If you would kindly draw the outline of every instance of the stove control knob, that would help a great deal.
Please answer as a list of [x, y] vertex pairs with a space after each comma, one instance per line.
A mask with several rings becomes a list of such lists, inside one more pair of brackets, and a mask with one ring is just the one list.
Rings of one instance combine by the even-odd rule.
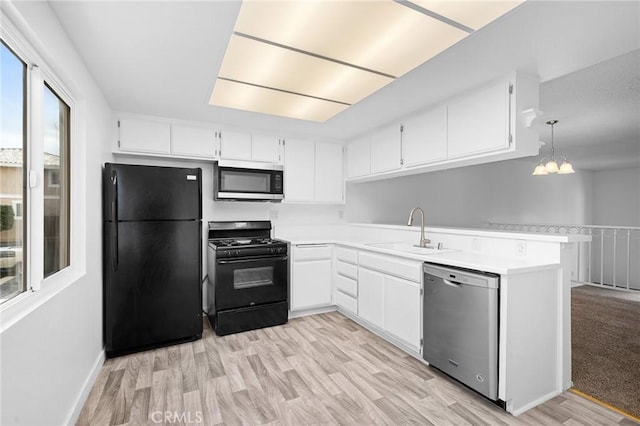
[[240, 256], [240, 251], [239, 250], [235, 250], [235, 256]]

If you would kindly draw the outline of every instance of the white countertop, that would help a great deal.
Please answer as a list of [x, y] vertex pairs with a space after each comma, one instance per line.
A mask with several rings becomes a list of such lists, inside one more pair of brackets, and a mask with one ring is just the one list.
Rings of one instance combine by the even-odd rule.
[[431, 254], [418, 254], [372, 246], [368, 242], [326, 238], [287, 239], [288, 238], [278, 237], [295, 245], [324, 244], [333, 244], [390, 255], [427, 262], [431, 262], [446, 265], [506, 275], [560, 268], [560, 264], [554, 263], [538, 263], [517, 259], [492, 256], [480, 253], [449, 250]]
[[[561, 242], [568, 243], [591, 241], [591, 236], [587, 235], [546, 233], [510, 231], [476, 228], [458, 228], [438, 226], [439, 227], [424, 227], [426, 233], [439, 233], [480, 236], [484, 236], [496, 238], [515, 239], [534, 241]], [[379, 224], [351, 223], [347, 226], [360, 227], [365, 227], [406, 231], [408, 226], [399, 225]], [[412, 228], [419, 229], [419, 225]]]

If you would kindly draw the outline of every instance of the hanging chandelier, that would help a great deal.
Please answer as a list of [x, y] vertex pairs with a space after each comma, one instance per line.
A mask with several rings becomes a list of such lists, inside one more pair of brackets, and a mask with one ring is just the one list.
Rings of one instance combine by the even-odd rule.
[[550, 174], [571, 174], [575, 172], [572, 166], [565, 157], [560, 157], [564, 159], [559, 167], [555, 160], [554, 139], [554, 126], [559, 120], [551, 120], [545, 123], [551, 126], [551, 157], [549, 161], [545, 163], [546, 158], [542, 158], [539, 163], [535, 168], [532, 175], [537, 176], [542, 176]]

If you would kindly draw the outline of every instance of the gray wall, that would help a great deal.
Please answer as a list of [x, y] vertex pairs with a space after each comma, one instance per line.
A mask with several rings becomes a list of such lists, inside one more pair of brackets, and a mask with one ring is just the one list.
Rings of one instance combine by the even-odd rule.
[[520, 223], [564, 223], [589, 224], [593, 221], [592, 204], [593, 171], [579, 171], [571, 175], [543, 176], [531, 176], [536, 161], [519, 159], [447, 170], [366, 183], [351, 183], [347, 185], [347, 221], [352, 222], [406, 224], [410, 208], [420, 206], [425, 210], [427, 224], [434, 225], [472, 227], [484, 226], [489, 222]]
[[611, 226], [631, 226], [640, 227], [640, 167], [594, 172], [593, 201], [593, 224]]

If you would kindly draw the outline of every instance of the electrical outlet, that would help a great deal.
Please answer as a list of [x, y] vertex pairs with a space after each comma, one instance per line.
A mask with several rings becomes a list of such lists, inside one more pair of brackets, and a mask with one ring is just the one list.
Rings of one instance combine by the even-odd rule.
[[526, 256], [526, 249], [527, 249], [525, 240], [519, 240], [517, 241], [516, 242], [516, 256]]
[[478, 251], [482, 250], [481, 249], [481, 240], [478, 238], [474, 238], [472, 241], [472, 246], [473, 250]]

